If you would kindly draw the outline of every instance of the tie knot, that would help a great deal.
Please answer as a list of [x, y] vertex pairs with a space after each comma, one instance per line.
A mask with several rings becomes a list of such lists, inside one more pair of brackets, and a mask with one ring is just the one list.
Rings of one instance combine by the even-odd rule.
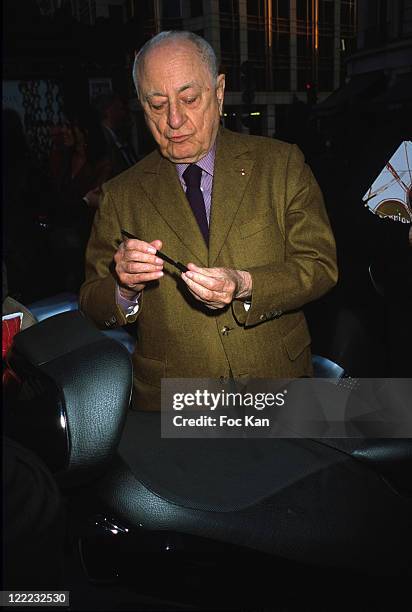
[[185, 170], [182, 175], [185, 182], [187, 188], [200, 188], [202, 172], [201, 168], [195, 164], [190, 164]]

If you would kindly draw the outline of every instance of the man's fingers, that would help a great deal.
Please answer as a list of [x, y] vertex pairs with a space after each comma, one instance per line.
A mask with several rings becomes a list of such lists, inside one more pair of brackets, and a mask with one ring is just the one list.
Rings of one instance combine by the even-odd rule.
[[192, 288], [187, 283], [188, 290], [193, 296], [197, 301], [201, 302], [207, 306], [207, 307], [212, 309], [216, 309], [221, 307], [221, 305], [218, 305], [212, 302], [209, 302], [205, 299]]
[[232, 292], [235, 288], [235, 283], [228, 270], [221, 268], [201, 268], [190, 262], [187, 266], [189, 268], [188, 277], [203, 286], [211, 290], [219, 292]]
[[[138, 239], [130, 239], [125, 236], [123, 242], [126, 251], [138, 251], [144, 253], [149, 253], [154, 255], [157, 249], [154, 245]], [[156, 241], [159, 242], [161, 241]]]
[[223, 274], [221, 269], [219, 268], [205, 268], [199, 267], [192, 263], [188, 263], [187, 266], [190, 271], [200, 274], [204, 276], [216, 278], [223, 278]]
[[126, 262], [147, 263], [153, 265], [163, 265], [163, 260], [156, 256], [138, 251], [132, 250], [124, 252], [124, 261]]
[[196, 300], [204, 304], [209, 308], [214, 310], [222, 307], [222, 305], [209, 302], [208, 302], [203, 299], [197, 294], [188, 286], [189, 291], [193, 296]]
[[128, 274], [126, 273], [119, 275], [119, 279], [122, 285], [130, 288], [136, 286], [134, 285], [139, 285], [144, 284], [150, 281], [157, 280], [163, 276], [163, 271], [157, 271], [155, 272], [151, 272], [140, 274]]
[[146, 283], [160, 279], [163, 275], [163, 260], [155, 255], [157, 247], [161, 245], [161, 240], [156, 240], [152, 244], [136, 239], [130, 239], [124, 238], [124, 242], [120, 246], [114, 257], [116, 264], [116, 272], [121, 285], [131, 289], [137, 287], [140, 291]]
[[126, 291], [133, 291], [138, 292], [144, 289], [145, 285], [151, 281], [157, 281], [164, 275], [163, 270], [163, 260], [156, 256], [156, 251], [162, 247], [162, 241], [156, 239], [150, 243], [144, 241], [137, 238], [128, 238], [123, 235], [123, 240], [120, 245], [114, 256], [116, 265], [115, 269], [119, 284]]
[[155, 265], [163, 265], [163, 260], [155, 255], [156, 250], [160, 250], [162, 243], [160, 240], [156, 240], [149, 244], [143, 241], [136, 239], [131, 239], [125, 238], [123, 245], [122, 254], [125, 261], [142, 262], [149, 263]]
[[190, 262], [188, 265], [189, 271], [182, 274], [182, 278], [187, 285], [192, 294], [198, 299], [203, 302], [210, 308], [215, 309], [224, 308], [232, 302], [238, 289], [237, 277], [238, 273], [235, 271], [223, 268], [201, 268]]
[[155, 265], [149, 263], [133, 262], [125, 262], [123, 265], [124, 270], [126, 273], [135, 274], [148, 273], [160, 271], [163, 269], [163, 263]]
[[157, 250], [161, 250], [163, 245], [162, 241], [157, 239], [153, 241], [149, 244]]
[[225, 290], [227, 281], [224, 277], [219, 278], [214, 276], [205, 275], [202, 273], [196, 272], [189, 270], [190, 271], [185, 273], [187, 278], [204, 287], [212, 291], [221, 292]]
[[222, 292], [211, 290], [203, 285], [196, 282], [187, 276], [187, 273], [183, 273], [182, 276], [188, 287], [194, 295], [194, 296], [207, 304], [220, 304], [222, 307], [230, 302], [232, 298], [230, 294], [226, 292]]
[[194, 278], [192, 276], [193, 273], [189, 273], [185, 272], [181, 276], [189, 288], [197, 295], [198, 295], [204, 299], [213, 299], [213, 291], [204, 285], [205, 284], [200, 283]]
[[120, 259], [124, 261], [132, 262], [136, 262], [149, 263], [153, 265], [160, 265], [164, 262], [162, 259], [150, 253], [146, 250], [142, 250], [137, 248], [131, 248], [130, 243], [135, 243], [136, 241], [129, 240], [127, 245], [123, 244], [119, 249], [116, 255]]

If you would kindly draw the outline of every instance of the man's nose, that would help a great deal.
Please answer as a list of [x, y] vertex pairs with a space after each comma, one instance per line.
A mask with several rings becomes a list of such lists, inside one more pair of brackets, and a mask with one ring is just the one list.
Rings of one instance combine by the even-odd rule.
[[168, 119], [168, 123], [172, 129], [178, 129], [184, 124], [185, 120], [185, 115], [181, 106], [177, 103], [170, 103], [169, 106]]

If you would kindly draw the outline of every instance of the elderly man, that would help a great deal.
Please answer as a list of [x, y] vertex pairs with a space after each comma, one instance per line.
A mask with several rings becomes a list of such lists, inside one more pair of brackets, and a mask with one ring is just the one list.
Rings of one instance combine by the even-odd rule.
[[[310, 337], [301, 307], [333, 287], [337, 277], [334, 242], [319, 188], [297, 147], [271, 139], [234, 134], [220, 127], [226, 77], [218, 74], [215, 54], [207, 42], [191, 32], [162, 32], [146, 43], [135, 58], [134, 75], [138, 96], [158, 149], [104, 186], [105, 198], [96, 216], [86, 256], [86, 280], [81, 291], [81, 308], [101, 328], [137, 322], [137, 344], [134, 356], [134, 406], [144, 410], [159, 409], [162, 377], [205, 377], [223, 380], [246, 377], [295, 377], [311, 375]], [[188, 271], [181, 274], [155, 254], [161, 249], [174, 259], [187, 264]], [[122, 239], [121, 228], [135, 235], [139, 239]]]

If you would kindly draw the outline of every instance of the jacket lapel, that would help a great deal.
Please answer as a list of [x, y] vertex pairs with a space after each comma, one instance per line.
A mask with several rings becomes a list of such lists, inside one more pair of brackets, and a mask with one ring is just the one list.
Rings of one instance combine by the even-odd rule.
[[[150, 161], [142, 167], [143, 172], [140, 177], [143, 189], [159, 213], [181, 241], [194, 256], [198, 265], [212, 267], [222, 248], [242, 200], [254, 163], [247, 145], [237, 134], [221, 129], [218, 135], [214, 172], [211, 213], [209, 232], [209, 250], [204, 241], [200, 229], [180, 184], [175, 166], [159, 154], [154, 157], [150, 156]], [[167, 253], [167, 244], [164, 249]]]
[[221, 129], [218, 136], [214, 172], [210, 226], [209, 231], [209, 253], [208, 262], [209, 268], [213, 266], [222, 248], [241, 202], [247, 185], [249, 181], [254, 163], [247, 146], [244, 141], [235, 134]]
[[[182, 188], [174, 165], [159, 155], [157, 164], [153, 163], [145, 167], [141, 178], [141, 183], [148, 197], [164, 220], [176, 234], [178, 238], [188, 249], [193, 255], [197, 263], [202, 266], [207, 266], [208, 256], [208, 250], [199, 227]], [[167, 244], [164, 249], [168, 253]]]

